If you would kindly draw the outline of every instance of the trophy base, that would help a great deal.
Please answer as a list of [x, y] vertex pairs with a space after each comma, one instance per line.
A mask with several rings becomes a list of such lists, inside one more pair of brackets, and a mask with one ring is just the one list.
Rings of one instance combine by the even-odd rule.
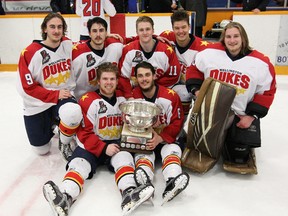
[[136, 133], [129, 130], [127, 125], [125, 123], [122, 130], [121, 138], [120, 149], [121, 150], [123, 150], [128, 151], [134, 153], [139, 153], [150, 154], [154, 151], [152, 150], [147, 149], [146, 144], [148, 140], [152, 138], [152, 128], [148, 128], [145, 132], [140, 133]]

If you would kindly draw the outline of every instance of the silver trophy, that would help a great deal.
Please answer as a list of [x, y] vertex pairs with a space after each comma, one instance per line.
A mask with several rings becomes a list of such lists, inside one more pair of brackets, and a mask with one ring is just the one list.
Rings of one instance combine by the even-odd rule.
[[153, 103], [147, 101], [139, 100], [130, 100], [120, 103], [119, 107], [122, 112], [123, 120], [124, 123], [121, 135], [120, 149], [132, 152], [150, 153], [153, 152], [146, 147], [147, 140], [151, 139], [153, 134], [152, 131], [152, 125], [156, 123], [158, 119], [158, 117], [161, 112], [161, 108], [157, 105]]

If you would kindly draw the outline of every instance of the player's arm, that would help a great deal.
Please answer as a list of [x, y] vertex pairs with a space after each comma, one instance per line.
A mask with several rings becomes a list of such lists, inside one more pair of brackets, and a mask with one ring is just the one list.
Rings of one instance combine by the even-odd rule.
[[181, 130], [183, 126], [184, 120], [184, 114], [181, 102], [179, 97], [175, 92], [175, 94], [171, 100], [172, 100], [172, 104], [171, 108], [167, 114], [165, 115], [170, 116], [171, 116], [171, 119], [169, 125], [167, 125], [159, 135], [161, 136], [164, 141], [168, 143], [174, 143]]
[[76, 0], [75, 4], [76, 10], [75, 11], [77, 15], [81, 17], [83, 15], [83, 11], [82, 7], [81, 0]]
[[159, 78], [157, 83], [164, 86], [168, 87], [172, 87], [174, 85], [179, 81], [181, 72], [181, 66], [175, 52], [174, 51], [172, 47], [167, 45], [167, 49], [166, 52], [165, 52], [168, 58], [168, 67], [163, 76]]
[[198, 68], [194, 65], [192, 65], [186, 68], [186, 87], [188, 92], [192, 92], [193, 96], [199, 90], [204, 80], [204, 74], [198, 70]]
[[260, 69], [262, 72], [258, 79], [258, 85], [256, 86], [256, 90], [254, 95], [252, 101], [247, 104], [245, 112], [247, 115], [254, 116], [260, 118], [264, 117], [266, 116], [273, 101], [276, 93], [276, 86], [275, 69], [273, 65], [271, 63], [268, 57], [264, 57], [262, 60], [266, 63], [264, 67]]
[[114, 6], [111, 2], [110, 0], [102, 0], [103, 6], [103, 8], [107, 14], [111, 17], [115, 16], [116, 12], [116, 10]]
[[41, 86], [33, 77], [28, 67], [28, 62], [30, 62], [29, 56], [27, 56], [25, 51], [25, 53], [20, 55], [20, 59], [18, 65], [19, 74], [22, 87], [25, 93], [33, 98], [40, 100], [43, 102], [48, 103], [56, 103], [58, 102], [59, 94], [59, 90], [49, 90]]
[[119, 73], [118, 87], [117, 87], [123, 94], [126, 99], [133, 97], [132, 92], [132, 88], [130, 80], [132, 71], [132, 60], [130, 60], [126, 54], [127, 54], [127, 48], [126, 46], [123, 50], [122, 55], [119, 62], [119, 69], [120, 75]]
[[87, 98], [81, 98], [79, 101], [79, 105], [81, 106], [83, 117], [83, 123], [81, 127], [79, 129], [77, 133], [77, 137], [80, 142], [84, 147], [85, 149], [98, 157], [104, 152], [105, 154], [107, 148], [106, 143], [101, 140], [100, 139], [94, 132], [94, 127], [97, 127], [96, 122], [96, 117], [98, 114], [96, 109], [90, 108], [91, 103], [93, 100], [89, 98], [89, 94]]
[[133, 96], [132, 91], [133, 89], [130, 82], [130, 79], [126, 77], [124, 77], [120, 75], [119, 77], [118, 84], [118, 88], [123, 94], [126, 99], [132, 98]]
[[[167, 30], [165, 31], [164, 31], [158, 36], [161, 38], [166, 42], [164, 43], [168, 43], [170, 45], [175, 44], [176, 40], [175, 33], [173, 31]], [[158, 37], [157, 38], [158, 40]]]
[[[175, 83], [179, 82], [181, 73], [181, 66], [178, 58], [176, 54], [171, 46], [169, 46], [169, 50], [171, 48], [172, 50], [169, 57], [169, 66], [170, 64], [169, 72], [169, 76], [170, 74], [173, 78], [172, 80], [171, 78], [171, 83], [177, 84]], [[170, 53], [170, 50], [169, 51]]]

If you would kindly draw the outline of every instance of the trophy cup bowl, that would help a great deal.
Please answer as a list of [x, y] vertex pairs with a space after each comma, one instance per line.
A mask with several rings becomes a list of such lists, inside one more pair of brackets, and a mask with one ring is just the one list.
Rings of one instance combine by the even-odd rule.
[[157, 105], [153, 103], [147, 101], [139, 100], [130, 100], [128, 101], [122, 102], [119, 106], [120, 110], [122, 111], [123, 119], [124, 123], [127, 124], [128, 128], [130, 131], [138, 133], [145, 132], [147, 128], [151, 127], [152, 125], [156, 123], [158, 116], [161, 112], [161, 108]]

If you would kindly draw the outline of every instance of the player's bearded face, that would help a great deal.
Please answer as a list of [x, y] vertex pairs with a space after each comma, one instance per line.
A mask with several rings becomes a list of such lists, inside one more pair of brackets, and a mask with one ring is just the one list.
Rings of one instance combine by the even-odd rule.
[[117, 86], [118, 80], [115, 73], [113, 72], [103, 72], [98, 82], [100, 91], [102, 95], [103, 95], [107, 97], [111, 97], [113, 96]]
[[53, 18], [47, 22], [47, 27], [45, 31], [46, 34], [47, 32], [47, 40], [48, 40], [53, 43], [58, 43], [60, 42], [63, 35], [63, 25], [62, 20], [56, 17], [54, 18]]
[[137, 75], [137, 81], [139, 86], [143, 92], [148, 92], [153, 89], [153, 88], [155, 84], [154, 80], [154, 76], [151, 71], [150, 69], [144, 68], [138, 68]]
[[241, 50], [242, 46], [242, 39], [239, 30], [236, 28], [230, 28], [226, 30], [225, 35], [224, 42], [226, 47], [232, 56], [235, 56], [239, 54]]

